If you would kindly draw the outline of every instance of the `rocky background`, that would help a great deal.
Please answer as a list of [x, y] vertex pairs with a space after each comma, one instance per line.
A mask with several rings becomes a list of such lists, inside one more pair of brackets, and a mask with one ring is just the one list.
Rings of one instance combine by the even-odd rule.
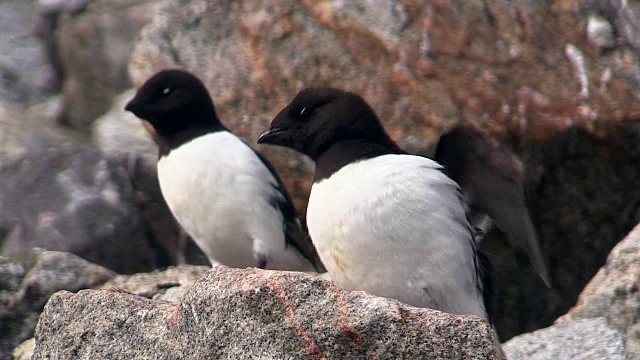
[[[219, 115], [228, 127], [252, 144], [274, 115], [304, 86], [334, 86], [361, 93], [373, 106], [394, 138], [405, 150], [431, 155], [440, 134], [457, 123], [469, 123], [485, 129], [519, 153], [527, 166], [527, 196], [554, 286], [550, 290], [535, 276], [523, 249], [515, 248], [496, 230], [483, 244], [495, 267], [497, 328], [502, 340], [548, 326], [575, 304], [582, 289], [603, 265], [610, 251], [640, 220], [640, 2], [618, 0], [507, 1], [503, 0], [357, 1], [55, 0], [31, 2], [7, 0], [0, 2], [0, 167], [0, 254], [14, 259], [31, 259], [33, 246], [69, 252], [119, 273], [130, 274], [182, 263], [205, 264], [201, 254], [177, 227], [162, 200], [155, 177], [155, 148], [136, 118], [122, 110], [132, 91], [154, 72], [166, 67], [184, 67], [201, 77], [212, 93]], [[274, 163], [292, 194], [299, 212], [304, 215], [313, 166], [310, 161], [287, 149], [259, 148]], [[640, 355], [627, 340], [638, 322], [638, 278], [625, 278], [622, 271], [598, 280], [613, 285], [630, 306], [621, 325], [609, 317], [593, 326], [613, 326], [624, 334], [627, 350]], [[0, 358], [29, 335], [36, 323], [19, 332], [14, 328], [17, 311], [0, 315]], [[0, 283], [0, 291], [22, 289], [23, 275]], [[32, 260], [5, 260], [13, 265], [0, 268], [14, 274]], [[44, 303], [31, 301], [36, 312]], [[95, 285], [90, 282], [69, 291]]]

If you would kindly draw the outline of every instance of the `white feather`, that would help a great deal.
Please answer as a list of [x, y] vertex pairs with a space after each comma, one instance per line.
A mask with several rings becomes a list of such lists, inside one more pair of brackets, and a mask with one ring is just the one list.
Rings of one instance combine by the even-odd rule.
[[174, 216], [213, 263], [218, 262], [231, 267], [251, 267], [257, 264], [256, 251], [267, 258], [267, 269], [313, 271], [312, 265], [292, 246], [286, 247], [282, 213], [269, 202], [283, 197], [277, 190], [277, 182], [266, 166], [250, 147], [236, 136], [226, 131], [220, 131], [199, 137], [172, 150], [168, 155], [161, 157], [158, 163], [158, 176], [163, 195]]
[[466, 219], [463, 204], [456, 184], [439, 170], [441, 166], [426, 158], [407, 155], [385, 155], [347, 165], [328, 178], [313, 185], [308, 207], [307, 218], [310, 235], [333, 281], [341, 287], [351, 290], [364, 290], [377, 295], [393, 298], [415, 306], [428, 307], [452, 313], [475, 314], [486, 318], [481, 294], [477, 288], [477, 278], [471, 229]]

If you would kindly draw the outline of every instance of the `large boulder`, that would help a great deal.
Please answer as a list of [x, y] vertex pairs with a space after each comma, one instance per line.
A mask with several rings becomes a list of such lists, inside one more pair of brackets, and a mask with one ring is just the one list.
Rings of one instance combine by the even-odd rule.
[[218, 266], [200, 278], [179, 302], [151, 300], [119, 290], [84, 290], [77, 293], [59, 292], [50, 299], [42, 315], [36, 331], [36, 346], [33, 359], [118, 358], [140, 359], [287, 358], [311, 359], [324, 358], [470, 358], [499, 359], [491, 326], [478, 317], [455, 315], [404, 305], [396, 301], [372, 296], [362, 292], [348, 292], [314, 276], [301, 273], [268, 271], [256, 269], [234, 269]]
[[91, 262], [105, 266], [119, 272], [130, 273], [148, 269], [153, 265], [154, 255], [146, 240], [139, 211], [136, 205], [131, 184], [125, 171], [110, 164], [97, 149], [84, 145], [71, 143], [49, 148], [31, 150], [16, 160], [0, 165], [0, 255], [14, 256], [28, 251], [34, 247], [71, 252]]
[[[578, 125], [605, 134], [622, 120], [638, 118], [640, 85], [636, 75], [640, 62], [637, 58], [640, 8], [636, 5], [619, 6], [613, 1], [565, 2], [552, 6], [545, 2], [509, 1], [504, 0], [472, 1], [451, 0], [434, 2], [378, 1], [325, 1], [321, 2], [166, 0], [143, 31], [132, 55], [129, 68], [134, 84], [139, 85], [150, 75], [163, 67], [178, 66], [194, 71], [209, 86], [227, 124], [252, 140], [271, 117], [304, 86], [333, 86], [357, 91], [370, 101], [393, 136], [404, 146], [414, 150], [424, 149], [437, 140], [441, 131], [458, 121], [470, 122], [489, 128], [495, 134], [516, 133], [527, 139], [547, 139], [559, 130]], [[603, 25], [601, 32], [618, 38], [607, 44], [589, 38], [595, 21]]]
[[[640, 64], [640, 5], [612, 0], [547, 2], [492, 0], [396, 1], [262, 1], [166, 0], [157, 8], [152, 21], [142, 31], [130, 60], [129, 71], [134, 85], [140, 85], [153, 73], [165, 67], [183, 67], [197, 74], [210, 89], [220, 117], [227, 126], [252, 144], [274, 115], [304, 86], [328, 86], [344, 88], [361, 93], [373, 106], [394, 140], [411, 152], [429, 154], [440, 133], [458, 122], [471, 123], [486, 129], [520, 154], [528, 167], [526, 190], [555, 288], [549, 289], [537, 278], [523, 250], [509, 246], [500, 233], [492, 233], [482, 245], [496, 265], [496, 326], [503, 339], [548, 325], [567, 311], [614, 245], [640, 220], [640, 195], [637, 184], [640, 173], [640, 123], [640, 84], [637, 75]], [[304, 214], [314, 166], [307, 158], [283, 148], [262, 148], [286, 182], [300, 213]]]
[[117, 274], [109, 270], [88, 262], [72, 254], [34, 249], [20, 259], [11, 259], [0, 257], [0, 358], [8, 358], [13, 348], [24, 340], [32, 337], [39, 316], [45, 304], [51, 295], [59, 290], [77, 291], [81, 289], [99, 286]]

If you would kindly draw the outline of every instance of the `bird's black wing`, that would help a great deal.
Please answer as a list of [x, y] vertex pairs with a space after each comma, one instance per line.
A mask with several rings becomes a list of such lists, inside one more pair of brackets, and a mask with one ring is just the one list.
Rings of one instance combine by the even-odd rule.
[[318, 272], [327, 272], [321, 261], [316, 249], [313, 244], [306, 228], [302, 224], [293, 205], [293, 203], [282, 181], [271, 164], [262, 154], [254, 150], [256, 154], [265, 165], [276, 181], [274, 188], [276, 195], [271, 200], [271, 204], [279, 210], [283, 216], [283, 224], [285, 232], [285, 240], [287, 246], [291, 245], [295, 248], [305, 257], [311, 262]]
[[[492, 138], [486, 133], [468, 126], [458, 126], [441, 136], [434, 159], [443, 165], [447, 174], [460, 185], [470, 211], [469, 217], [471, 221], [482, 219], [485, 213], [512, 240], [524, 243], [534, 267], [547, 286], [551, 284], [547, 268], [544, 261], [534, 227], [527, 209], [523, 186], [524, 178], [522, 163], [509, 149]], [[475, 226], [483, 227], [475, 222], [471, 224]]]

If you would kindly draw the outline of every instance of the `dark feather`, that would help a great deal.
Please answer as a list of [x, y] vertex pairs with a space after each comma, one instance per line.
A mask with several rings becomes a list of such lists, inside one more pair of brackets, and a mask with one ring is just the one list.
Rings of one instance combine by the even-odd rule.
[[434, 159], [443, 165], [448, 176], [459, 184], [469, 208], [469, 218], [473, 226], [481, 231], [479, 239], [490, 229], [490, 222], [485, 221], [487, 216], [512, 240], [518, 242], [527, 249], [533, 266], [548, 287], [551, 282], [540, 248], [536, 233], [527, 209], [523, 186], [524, 178], [522, 163], [511, 151], [484, 132], [468, 126], [458, 126], [441, 136]]

